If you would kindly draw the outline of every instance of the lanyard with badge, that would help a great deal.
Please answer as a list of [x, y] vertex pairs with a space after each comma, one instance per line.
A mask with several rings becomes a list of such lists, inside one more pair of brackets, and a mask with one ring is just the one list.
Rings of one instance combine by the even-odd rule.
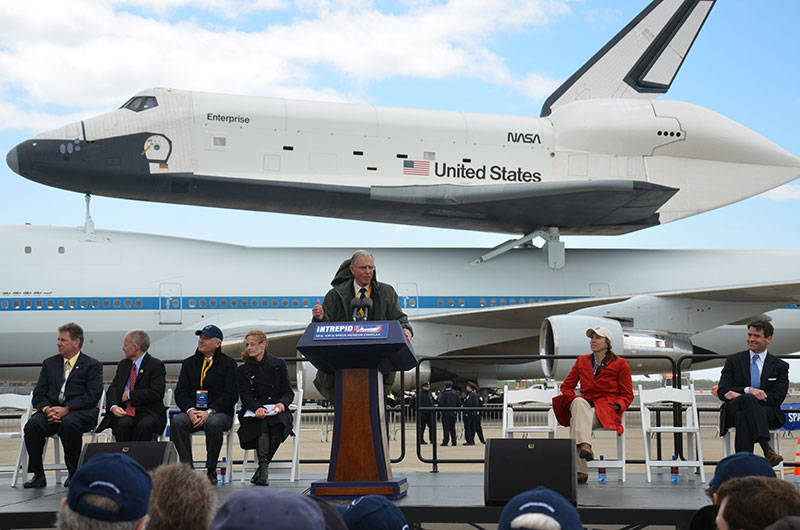
[[204, 410], [208, 408], [208, 391], [203, 389], [204, 380], [213, 362], [213, 357], [209, 358], [205, 358], [203, 366], [201, 370], [200, 385], [200, 389], [196, 391], [196, 408]]

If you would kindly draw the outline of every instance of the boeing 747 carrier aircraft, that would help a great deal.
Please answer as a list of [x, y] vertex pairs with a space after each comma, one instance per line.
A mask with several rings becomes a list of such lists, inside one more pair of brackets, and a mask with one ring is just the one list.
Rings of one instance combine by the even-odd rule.
[[769, 190], [800, 177], [800, 159], [752, 131], [708, 109], [688, 103], [656, 99], [667, 92], [713, 6], [715, 0], [654, 0], [544, 102], [540, 117], [473, 114], [216, 94], [161, 88], [144, 89], [113, 112], [75, 122], [22, 142], [7, 154], [7, 164], [21, 176], [52, 186], [83, 193], [133, 199], [529, 235], [548, 229], [551, 242], [561, 234], [622, 234], [712, 210]]
[[[482, 388], [496, 386], [497, 380], [548, 377], [563, 379], [575, 361], [558, 357], [583, 354], [587, 349], [586, 328], [600, 324], [614, 331], [615, 351], [627, 357], [634, 373], [657, 373], [670, 369], [664, 362], [636, 358], [642, 354], [663, 354], [675, 357], [693, 352], [726, 354], [741, 348], [746, 336], [743, 324], [755, 317], [770, 318], [777, 330], [769, 351], [778, 354], [800, 351], [800, 250], [748, 251], [612, 250], [567, 250], [567, 263], [558, 271], [549, 267], [545, 251], [534, 247], [511, 250], [477, 267], [471, 263], [484, 249], [375, 248], [377, 278], [394, 286], [415, 330], [413, 345], [419, 357], [439, 357], [433, 365], [424, 362], [424, 379], [476, 379]], [[125, 331], [136, 328], [146, 329], [153, 339], [151, 350], [158, 358], [176, 360], [188, 356], [196, 346], [195, 330], [214, 323], [225, 332], [224, 351], [238, 358], [244, 334], [254, 328], [265, 330], [270, 338], [269, 352], [286, 357], [296, 357], [295, 345], [311, 318], [311, 307], [324, 295], [339, 264], [350, 256], [354, 248], [256, 248], [171, 237], [119, 232], [31, 226], [1, 226], [0, 231], [0, 350], [4, 362], [38, 362], [55, 349], [56, 327], [71, 320], [80, 323], [87, 332], [85, 352], [106, 361], [118, 360]], [[447, 361], [451, 355], [535, 355], [540, 352], [557, 357], [521, 363]], [[36, 369], [24, 377], [6, 370], [5, 379], [35, 377]], [[311, 384], [305, 391], [316, 396]]]

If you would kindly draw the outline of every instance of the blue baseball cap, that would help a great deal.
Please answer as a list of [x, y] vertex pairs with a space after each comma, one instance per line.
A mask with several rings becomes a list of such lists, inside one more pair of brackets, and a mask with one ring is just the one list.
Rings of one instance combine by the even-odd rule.
[[[525, 514], [542, 514], [550, 517], [558, 522], [562, 530], [582, 530], [582, 525], [577, 510], [568, 500], [558, 493], [550, 489], [539, 486], [534, 489], [519, 494], [509, 501], [501, 513], [498, 525], [498, 530], [511, 530], [512, 521]], [[529, 528], [523, 525], [515, 528]]]
[[772, 467], [766, 459], [762, 457], [749, 452], [739, 452], [725, 458], [720, 461], [715, 470], [714, 478], [707, 484], [716, 491], [722, 483], [732, 478], [755, 476], [762, 476], [775, 478], [775, 473]]
[[217, 326], [213, 325], [207, 325], [200, 330], [198, 330], [194, 333], [198, 336], [202, 334], [208, 338], [216, 338], [223, 341], [223, 334], [221, 330]]
[[[67, 504], [75, 512], [88, 518], [112, 522], [136, 521], [147, 515], [152, 487], [152, 481], [146, 469], [133, 459], [121, 453], [96, 455], [75, 471], [68, 489]], [[94, 494], [106, 497], [116, 502], [119, 507], [119, 511], [109, 511], [90, 504], [80, 497], [85, 494]]]
[[235, 492], [220, 508], [211, 523], [211, 530], [251, 530], [255, 528], [268, 527], [272, 530], [326, 530], [326, 522], [322, 511], [316, 502], [291, 490], [272, 488], [249, 488]]
[[378, 495], [368, 495], [355, 499], [349, 506], [334, 505], [340, 512], [349, 530], [408, 530], [408, 524], [401, 510], [384, 496]]

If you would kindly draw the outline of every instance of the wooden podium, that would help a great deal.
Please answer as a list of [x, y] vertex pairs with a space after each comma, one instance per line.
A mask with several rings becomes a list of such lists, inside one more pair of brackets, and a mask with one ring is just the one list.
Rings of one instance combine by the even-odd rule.
[[382, 377], [384, 373], [409, 370], [417, 365], [416, 357], [405, 336], [403, 329], [397, 321], [323, 322], [310, 324], [296, 347], [319, 370], [335, 373], [336, 395], [333, 440], [327, 481], [319, 481], [311, 484], [311, 493], [318, 496], [348, 498], [371, 494], [383, 495], [396, 500], [407, 493], [408, 484], [405, 478], [394, 479], [392, 475], [386, 427]]

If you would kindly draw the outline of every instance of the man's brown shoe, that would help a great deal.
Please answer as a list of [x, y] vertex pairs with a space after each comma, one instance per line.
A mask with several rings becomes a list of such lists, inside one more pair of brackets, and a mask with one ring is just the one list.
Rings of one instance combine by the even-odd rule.
[[594, 458], [593, 452], [590, 444], [586, 443], [580, 444], [579, 457], [587, 461], [588, 462], [593, 460]]
[[783, 457], [772, 449], [771, 449], [766, 452], [764, 456], [771, 466], [775, 467], [781, 462], [783, 461]]
[[583, 483], [587, 483], [588, 479], [588, 474], [579, 472], [577, 474], [577, 482], [583, 484]]

